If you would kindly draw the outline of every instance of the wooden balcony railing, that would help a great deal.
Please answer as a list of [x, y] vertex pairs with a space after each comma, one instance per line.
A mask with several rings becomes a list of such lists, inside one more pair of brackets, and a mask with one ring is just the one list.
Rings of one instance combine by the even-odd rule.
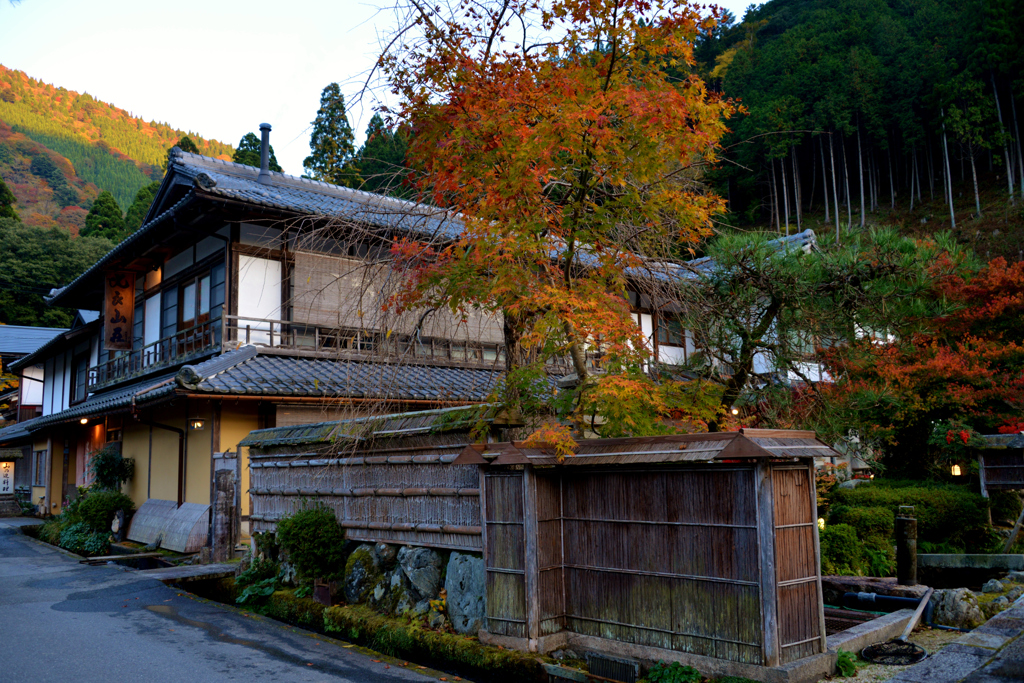
[[219, 348], [222, 321], [218, 318], [197, 325], [151, 343], [131, 352], [123, 352], [96, 366], [89, 369], [89, 387], [91, 391], [121, 380], [144, 374], [151, 371], [181, 363], [209, 354]]

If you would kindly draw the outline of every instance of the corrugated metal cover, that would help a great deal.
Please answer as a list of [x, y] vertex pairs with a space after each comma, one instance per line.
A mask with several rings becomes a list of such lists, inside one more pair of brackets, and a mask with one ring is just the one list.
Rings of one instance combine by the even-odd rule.
[[210, 506], [196, 503], [183, 503], [171, 516], [166, 522], [165, 527], [164, 539], [161, 547], [172, 551], [186, 553], [197, 552], [206, 544], [208, 532]]

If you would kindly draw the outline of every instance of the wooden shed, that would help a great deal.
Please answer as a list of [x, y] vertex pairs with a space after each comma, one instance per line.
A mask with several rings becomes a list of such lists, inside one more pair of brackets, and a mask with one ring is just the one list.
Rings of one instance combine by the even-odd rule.
[[704, 672], [763, 677], [763, 667], [792, 668], [794, 663], [815, 657], [822, 672], [829, 668], [821, 591], [813, 458], [836, 455], [811, 432], [745, 429], [738, 432], [582, 441], [576, 454], [561, 461], [548, 451], [513, 442], [468, 446], [454, 463], [479, 465], [484, 553], [487, 577], [487, 616], [481, 640], [526, 651], [546, 652], [566, 647], [650, 660], [674, 660], [695, 665]]

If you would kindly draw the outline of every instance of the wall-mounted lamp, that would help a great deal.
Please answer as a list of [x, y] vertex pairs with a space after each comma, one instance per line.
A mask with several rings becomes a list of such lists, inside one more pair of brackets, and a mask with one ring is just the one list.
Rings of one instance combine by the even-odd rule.
[[81, 418], [80, 421], [81, 424], [84, 425], [88, 424], [88, 418]]
[[203, 430], [205, 427], [205, 420], [201, 419], [191, 419], [189, 422], [189, 430]]
[[740, 411], [739, 410], [738, 408], [732, 408], [731, 412], [734, 416], [738, 415]]
[[951, 468], [951, 474], [954, 476], [961, 476], [962, 472], [961, 468], [958, 464], [954, 464]]

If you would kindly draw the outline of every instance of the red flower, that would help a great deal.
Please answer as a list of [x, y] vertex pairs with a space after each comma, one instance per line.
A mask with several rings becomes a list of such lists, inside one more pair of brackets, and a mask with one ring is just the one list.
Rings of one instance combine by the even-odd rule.
[[968, 442], [970, 434], [965, 430], [960, 430], [959, 434], [965, 446]]
[[947, 443], [948, 444], [952, 444], [953, 440], [953, 432], [954, 431], [951, 430], [947, 431], [946, 439]]

